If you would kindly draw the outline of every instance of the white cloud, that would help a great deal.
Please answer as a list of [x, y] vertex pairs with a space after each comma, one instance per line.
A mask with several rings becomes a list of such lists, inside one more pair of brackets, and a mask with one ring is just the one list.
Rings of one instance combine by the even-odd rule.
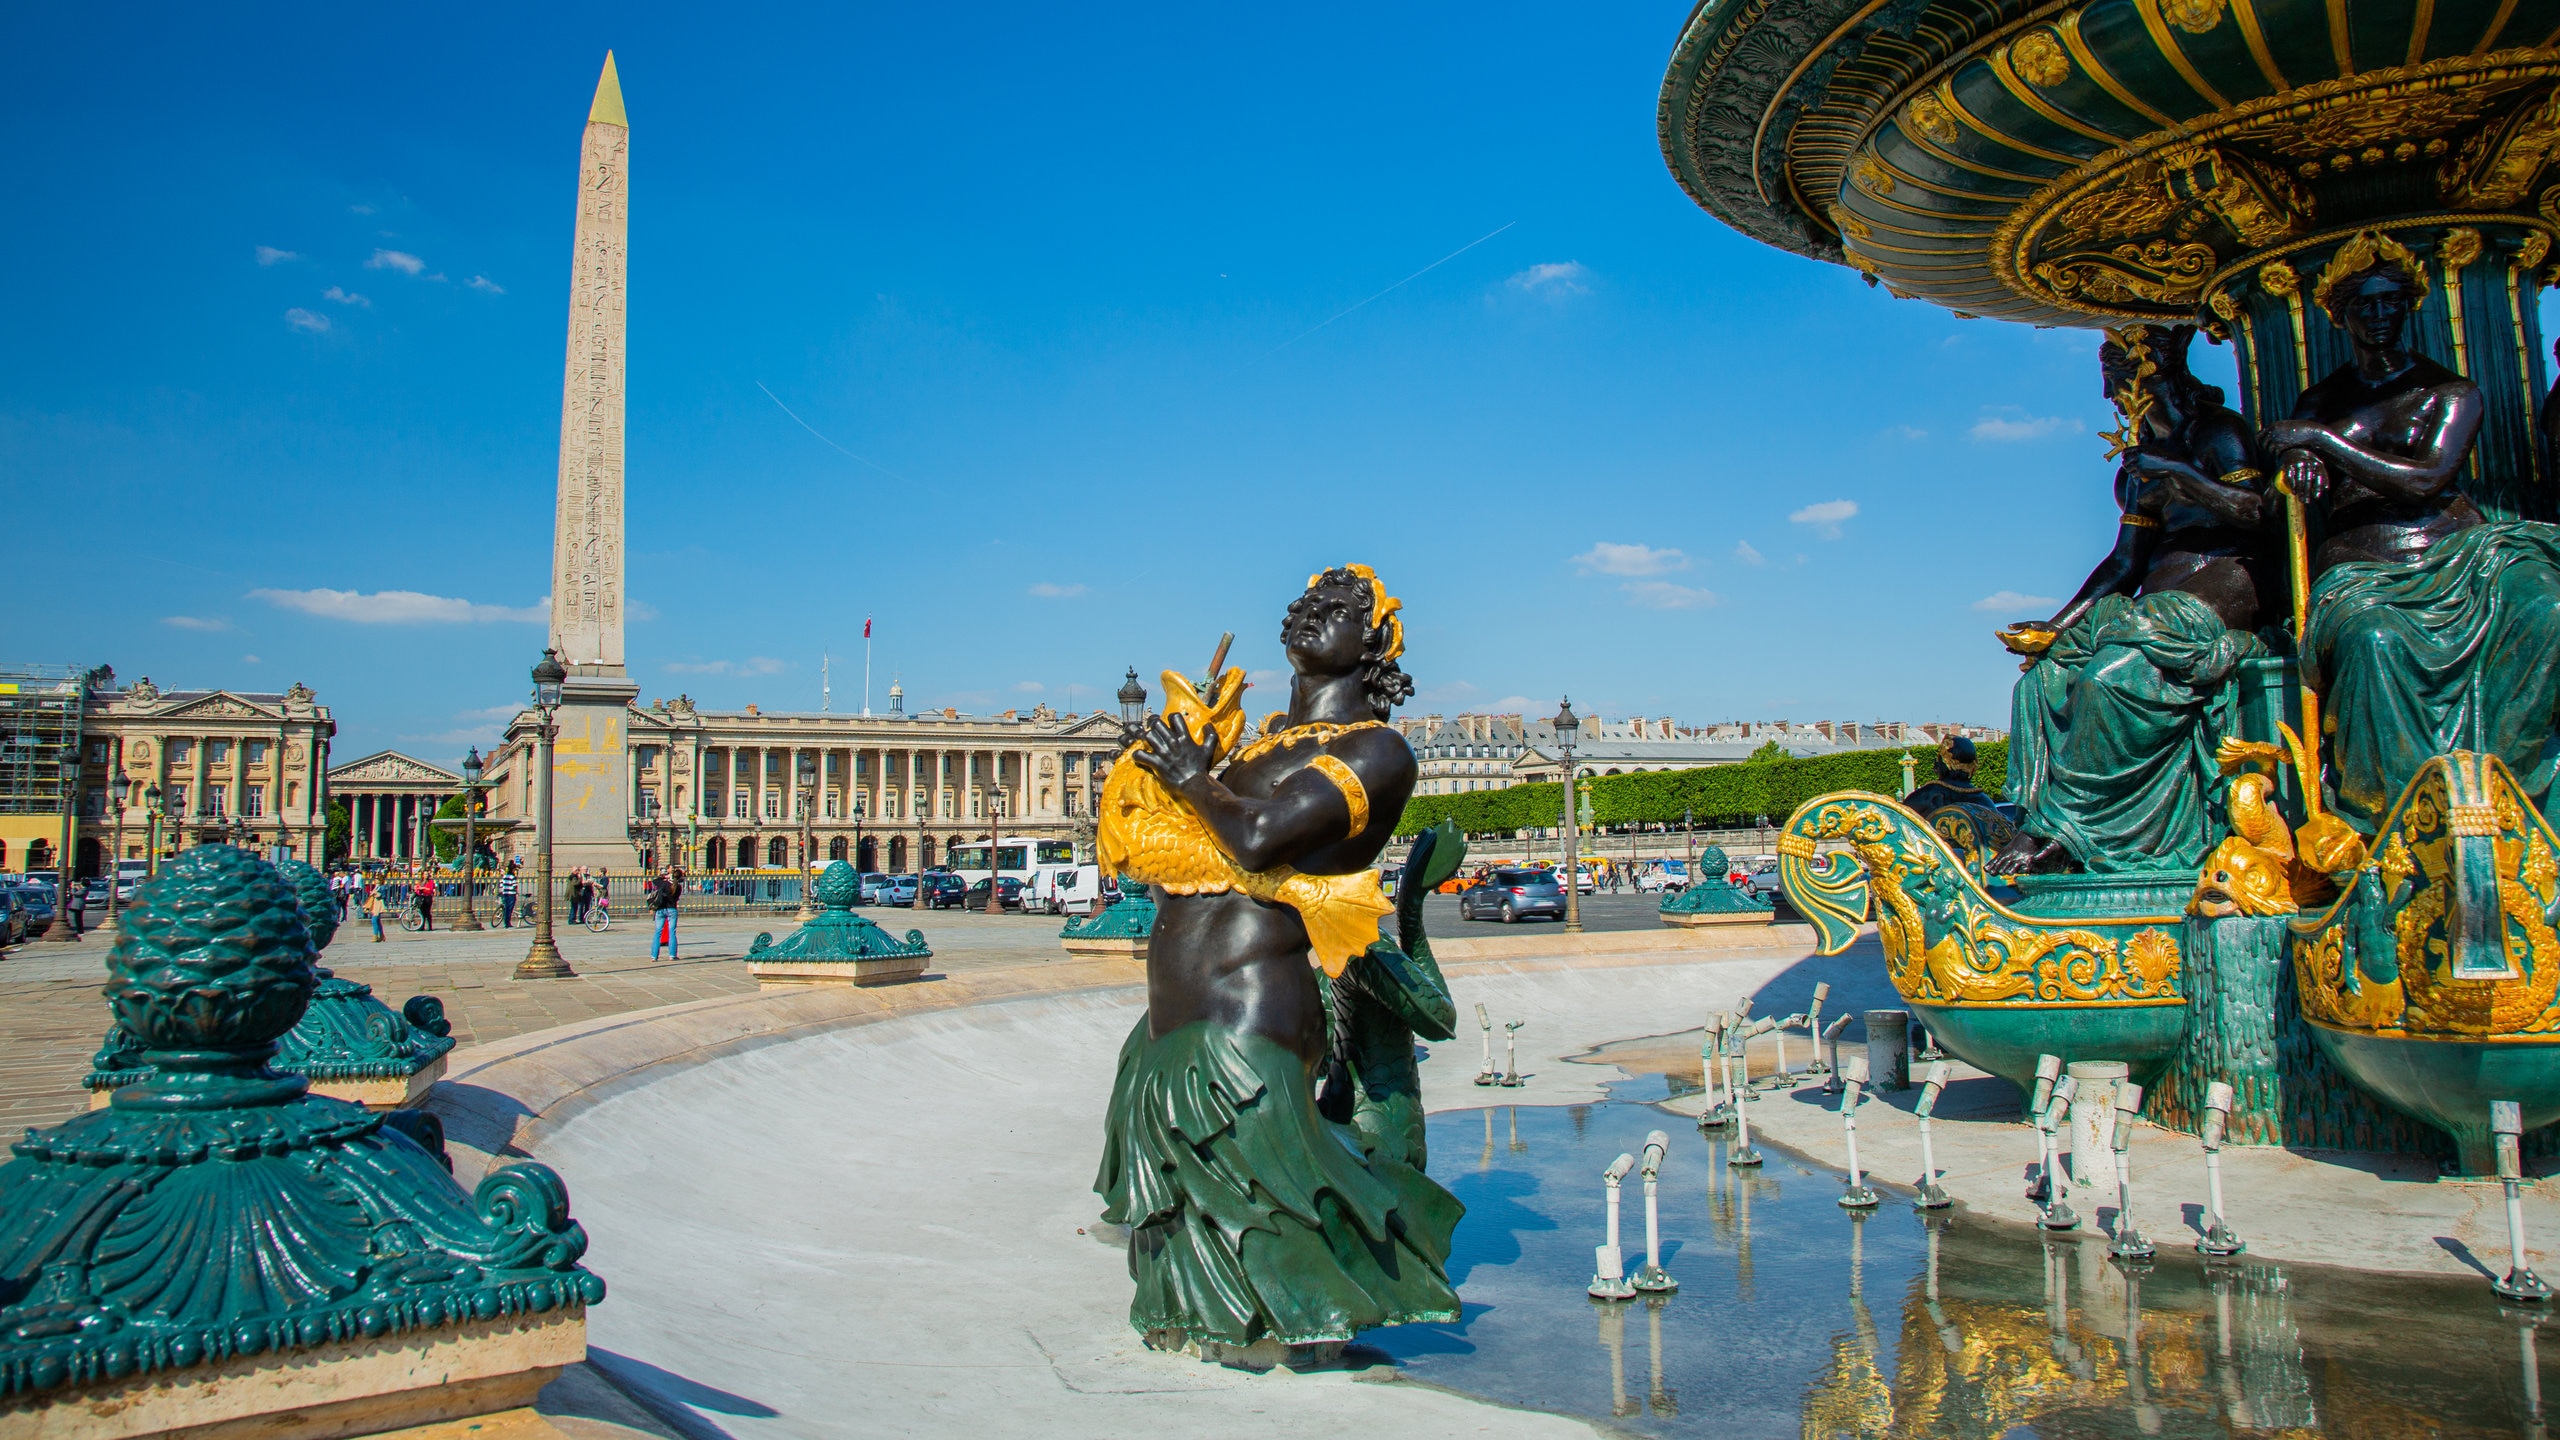
[[527, 708], [523, 703], [510, 703], [453, 713], [454, 719], [477, 725], [491, 725], [509, 720]]
[[2060, 604], [2056, 598], [2028, 595], [2012, 590], [2003, 590], [1972, 603], [1970, 609], [1982, 613], [2000, 615], [2027, 613], [2041, 615], [2050, 613]]
[[505, 289], [482, 275], [475, 274], [465, 282], [465, 287], [495, 295], [506, 294]]
[[1656, 580], [1633, 581], [1620, 587], [1630, 598], [1630, 603], [1641, 608], [1664, 609], [1698, 608], [1717, 604], [1720, 598], [1711, 590]]
[[1927, 437], [1928, 430], [1906, 424], [1899, 424], [1887, 428], [1883, 433], [1886, 437], [1907, 441], [1916, 441]]
[[1527, 718], [1542, 719], [1553, 713], [1544, 708], [1545, 702], [1518, 695], [1510, 695], [1494, 702], [1481, 713], [1496, 714], [1520, 714]]
[[784, 661], [770, 657], [752, 657], [743, 661], [681, 662], [666, 662], [662, 668], [671, 673], [734, 676], [762, 676], [782, 673], [788, 667]]
[[1747, 541], [1737, 542], [1734, 553], [1736, 558], [1744, 563], [1755, 566], [1764, 565], [1765, 556]]
[[242, 657], [242, 662], [248, 664], [257, 664], [261, 663], [261, 657], [255, 654], [244, 654]]
[[1041, 692], [1046, 688], [1041, 682], [1028, 680], [1018, 682], [1012, 687], [1015, 692], [1028, 694]]
[[327, 316], [298, 307], [287, 309], [283, 317], [289, 328], [306, 333], [318, 334], [328, 332], [332, 327], [332, 323]]
[[347, 291], [338, 286], [332, 285], [323, 292], [323, 298], [344, 305], [370, 308], [372, 303], [369, 298], [359, 293]]
[[1026, 593], [1034, 597], [1048, 599], [1078, 598], [1086, 593], [1087, 587], [1081, 583], [1065, 584], [1044, 581], [1029, 586]]
[[1506, 282], [1510, 288], [1531, 294], [1554, 297], [1588, 293], [1588, 286], [1584, 283], [1590, 276], [1589, 269], [1577, 261], [1535, 264], [1510, 276]]
[[367, 204], [356, 204], [349, 207], [351, 213], [362, 216], [369, 216], [375, 213], [375, 207]]
[[257, 263], [262, 266], [270, 266], [280, 263], [298, 261], [304, 258], [301, 254], [271, 246], [261, 244], [253, 248]]
[[1574, 562], [1583, 572], [1625, 576], [1649, 576], [1687, 568], [1690, 563], [1689, 557], [1676, 548], [1657, 549], [1640, 544], [1596, 542], [1591, 549], [1572, 558]]
[[2007, 443], [2033, 440], [2057, 433], [2075, 433], [2083, 429], [2082, 422], [2075, 418], [2054, 416], [2046, 417], [1985, 415], [1971, 427], [1970, 434], [1975, 440]]
[[660, 613], [654, 606], [626, 595], [624, 605], [626, 619], [635, 622], [653, 621], [660, 618]]
[[1788, 517], [1791, 522], [1811, 526], [1822, 539], [1836, 539], [1840, 537], [1842, 524], [1860, 513], [1858, 502], [1842, 499], [1814, 503], [1794, 511]]
[[407, 275], [416, 276], [424, 270], [424, 262], [420, 257], [401, 251], [377, 248], [365, 263], [366, 268], [396, 270]]
[[287, 590], [261, 588], [249, 592], [249, 598], [321, 618], [360, 624], [499, 622], [543, 623], [549, 618], [548, 600], [534, 606], [508, 607], [400, 590], [367, 593], [329, 589]]
[[202, 617], [182, 615], [164, 616], [162, 623], [185, 630], [205, 632], [217, 632], [230, 630], [233, 623], [226, 617]]

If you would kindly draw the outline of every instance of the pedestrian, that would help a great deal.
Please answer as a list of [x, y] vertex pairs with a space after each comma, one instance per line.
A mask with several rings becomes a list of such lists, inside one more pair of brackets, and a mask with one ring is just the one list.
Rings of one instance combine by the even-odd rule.
[[384, 926], [385, 905], [378, 886], [367, 886], [361, 912], [371, 921], [374, 943], [381, 943], [385, 941]]
[[503, 928], [511, 928], [519, 894], [518, 862], [511, 860], [498, 882], [498, 888]]
[[678, 913], [682, 886], [672, 869], [660, 873], [650, 884], [649, 897], [655, 923], [651, 959], [655, 963], [662, 945], [671, 960], [681, 959], [678, 947]]
[[584, 865], [572, 868], [569, 883], [569, 924], [573, 927], [584, 922], [588, 895]]
[[432, 908], [436, 893], [436, 887], [430, 875], [422, 874], [413, 887], [413, 899], [422, 921], [422, 930], [432, 932]]
[[87, 900], [87, 885], [74, 877], [65, 877], [64, 911], [73, 936], [79, 936], [85, 933], [85, 915]]

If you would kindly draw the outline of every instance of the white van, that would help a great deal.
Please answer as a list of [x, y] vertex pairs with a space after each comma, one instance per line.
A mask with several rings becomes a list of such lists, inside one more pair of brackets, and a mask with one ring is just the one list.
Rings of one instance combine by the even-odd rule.
[[1034, 874], [1023, 896], [1023, 909], [1055, 915], [1085, 915], [1093, 909], [1101, 891], [1100, 869], [1094, 864], [1043, 867]]

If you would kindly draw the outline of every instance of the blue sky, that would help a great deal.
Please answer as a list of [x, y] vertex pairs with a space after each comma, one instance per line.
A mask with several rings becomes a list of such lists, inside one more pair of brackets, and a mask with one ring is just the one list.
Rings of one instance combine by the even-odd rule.
[[[899, 674], [914, 706], [1093, 708], [1126, 667], [1197, 669], [1224, 628], [1251, 669], [1277, 672], [1279, 611], [1312, 567], [1366, 560], [1405, 598], [1418, 711], [1577, 703], [1614, 717], [2006, 720], [2014, 667], [1989, 632], [2070, 592], [2112, 536], [2093, 334], [1970, 322], [1742, 239], [1690, 204], [1660, 161], [1652, 107], [1685, 4], [1477, 5], [1218, 7], [259, 7], [253, 21], [167, 9], [23, 6], [0, 18], [0, 141], [16, 217], [0, 241], [0, 471], [16, 499], [14, 657], [112, 665], [169, 687], [314, 685], [339, 718], [341, 757], [390, 745], [442, 759], [494, 734], [541, 648], [579, 131], [604, 52], [615, 50], [633, 125], [628, 421], [630, 656], [644, 695], [815, 709], [822, 649], [833, 649], [837, 709], [860, 707], [862, 619], [877, 617], [874, 706]], [[2198, 369], [2227, 377], [2228, 351], [2199, 348]]]

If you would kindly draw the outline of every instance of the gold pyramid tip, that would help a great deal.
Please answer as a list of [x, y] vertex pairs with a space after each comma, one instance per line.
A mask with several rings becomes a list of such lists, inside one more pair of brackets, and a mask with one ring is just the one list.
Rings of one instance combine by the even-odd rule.
[[589, 124], [600, 123], [629, 128], [613, 55], [608, 51], [590, 111]]

